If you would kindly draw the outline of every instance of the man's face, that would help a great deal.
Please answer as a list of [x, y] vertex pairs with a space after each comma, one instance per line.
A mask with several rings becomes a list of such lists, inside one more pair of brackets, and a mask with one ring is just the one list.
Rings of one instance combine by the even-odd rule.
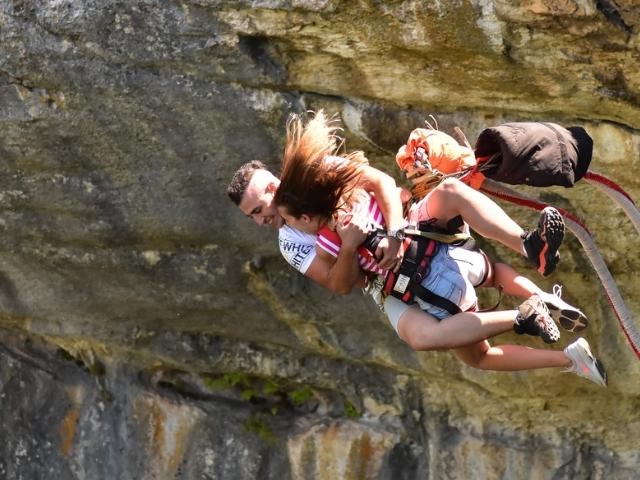
[[273, 202], [273, 197], [281, 181], [267, 170], [259, 169], [254, 172], [240, 203], [239, 207], [246, 215], [259, 225], [269, 226], [278, 229], [283, 225], [284, 221], [278, 212]]

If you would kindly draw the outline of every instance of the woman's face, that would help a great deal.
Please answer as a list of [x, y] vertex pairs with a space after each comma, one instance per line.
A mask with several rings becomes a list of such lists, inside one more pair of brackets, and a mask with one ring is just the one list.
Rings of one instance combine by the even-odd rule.
[[285, 221], [286, 224], [294, 228], [309, 234], [315, 235], [322, 226], [324, 222], [322, 222], [320, 216], [313, 216], [302, 214], [299, 219], [288, 213], [287, 208], [283, 206], [276, 207], [280, 215]]

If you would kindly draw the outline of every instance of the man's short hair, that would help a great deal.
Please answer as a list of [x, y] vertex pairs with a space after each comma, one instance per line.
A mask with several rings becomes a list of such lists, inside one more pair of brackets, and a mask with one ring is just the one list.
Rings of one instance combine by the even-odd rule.
[[267, 170], [266, 164], [258, 160], [253, 160], [242, 165], [234, 174], [232, 179], [227, 188], [227, 193], [229, 197], [235, 204], [239, 206], [249, 183], [255, 171], [262, 169]]

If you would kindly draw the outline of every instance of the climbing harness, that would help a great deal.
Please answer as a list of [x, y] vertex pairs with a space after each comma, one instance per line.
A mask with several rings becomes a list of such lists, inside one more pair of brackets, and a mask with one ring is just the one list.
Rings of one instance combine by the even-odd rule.
[[[417, 298], [432, 305], [445, 310], [452, 315], [462, 312], [459, 306], [450, 300], [435, 293], [421, 285], [423, 279], [427, 278], [429, 274], [431, 261], [437, 250], [439, 244], [452, 244], [461, 245], [470, 240], [470, 235], [466, 233], [454, 232], [458, 225], [462, 225], [462, 219], [452, 221], [446, 230], [435, 227], [432, 222], [426, 221], [421, 222], [416, 225], [409, 225], [399, 231], [402, 238], [404, 255], [398, 272], [387, 271], [381, 291], [383, 295], [391, 295], [408, 304], [413, 304]], [[379, 228], [370, 232], [362, 246], [370, 252], [375, 252], [380, 239], [387, 235], [386, 230]]]

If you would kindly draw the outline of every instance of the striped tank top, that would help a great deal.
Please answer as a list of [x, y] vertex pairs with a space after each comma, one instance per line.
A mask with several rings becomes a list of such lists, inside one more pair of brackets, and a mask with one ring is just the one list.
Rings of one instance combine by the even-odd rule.
[[[373, 228], [385, 227], [385, 222], [379, 206], [373, 195], [368, 194], [363, 201], [352, 206], [352, 212], [354, 215], [363, 214]], [[341, 240], [337, 232], [331, 230], [328, 226], [324, 226], [318, 232], [316, 241], [316, 245], [331, 255], [337, 257], [341, 247]], [[372, 253], [362, 246], [358, 248], [358, 258], [361, 269], [367, 272], [371, 272], [377, 274], [386, 274], [387, 270], [380, 268], [377, 263]]]

